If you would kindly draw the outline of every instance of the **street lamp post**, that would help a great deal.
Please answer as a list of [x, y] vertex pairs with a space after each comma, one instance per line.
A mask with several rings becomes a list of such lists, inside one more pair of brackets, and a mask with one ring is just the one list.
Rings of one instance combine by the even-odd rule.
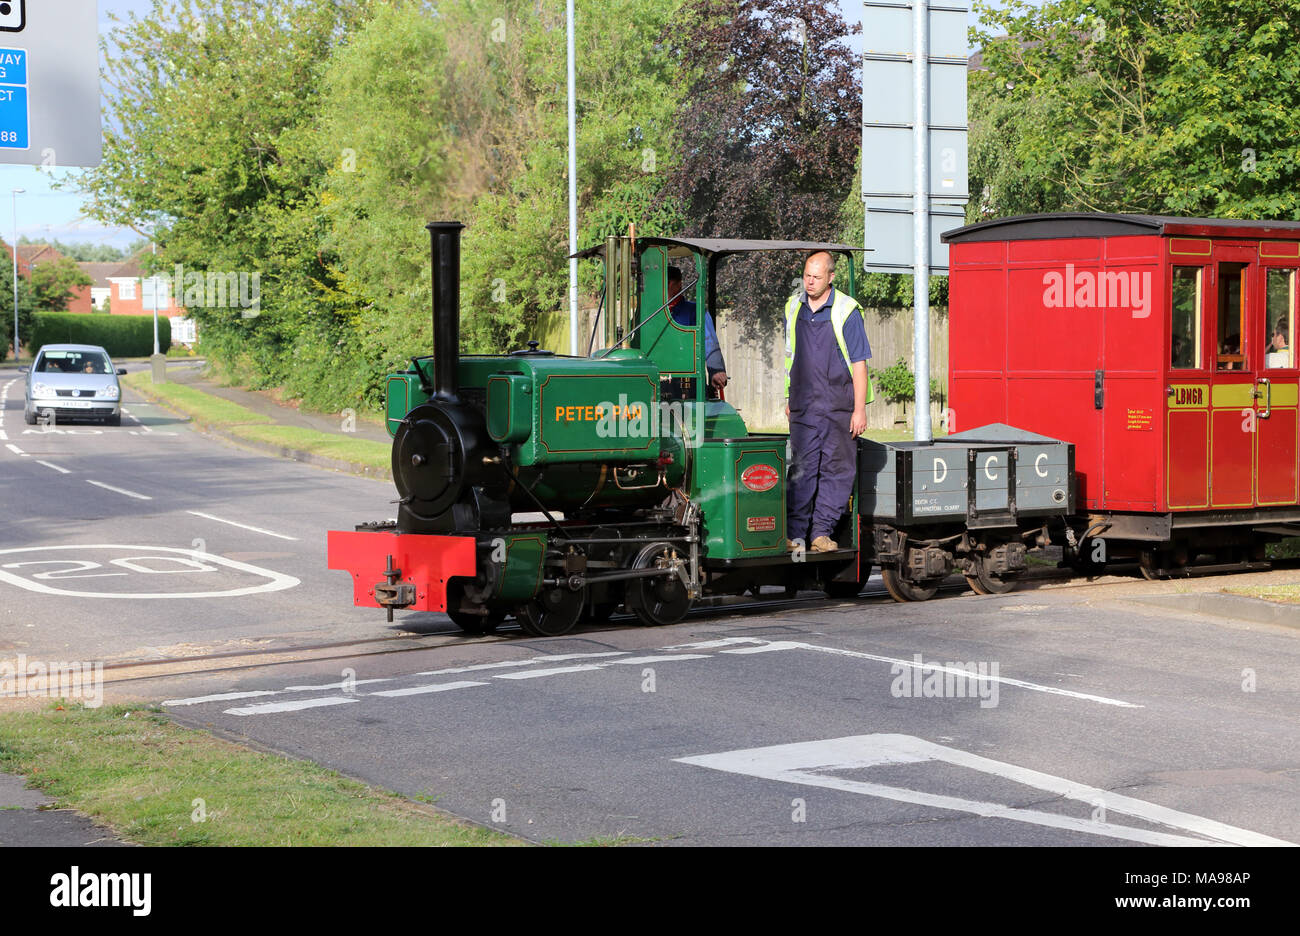
[[11, 191], [13, 212], [13, 230], [14, 234], [12, 247], [13, 257], [13, 311], [14, 319], [13, 342], [15, 362], [20, 358], [20, 346], [18, 312], [18, 239], [16, 217], [16, 196], [26, 191], [21, 188], [15, 188]]

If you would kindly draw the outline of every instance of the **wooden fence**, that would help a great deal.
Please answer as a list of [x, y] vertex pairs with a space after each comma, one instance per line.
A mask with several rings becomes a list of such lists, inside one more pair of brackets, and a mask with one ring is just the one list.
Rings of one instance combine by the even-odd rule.
[[[779, 332], [768, 337], [745, 334], [750, 330], [728, 326], [726, 310], [718, 315], [718, 333], [730, 380], [726, 392], [727, 399], [742, 415], [751, 431], [787, 431], [783, 367], [784, 337]], [[867, 309], [864, 316], [873, 356], [869, 364], [873, 371], [885, 369], [902, 357], [910, 369], [913, 358], [913, 317], [911, 309]], [[931, 421], [934, 431], [941, 432], [945, 407], [948, 357], [947, 309], [931, 307], [930, 360], [932, 377], [937, 379], [943, 393], [931, 399]], [[911, 430], [914, 410], [913, 403], [886, 400], [878, 387], [875, 403], [868, 408], [868, 428], [878, 430]], [[569, 348], [568, 312], [558, 311], [543, 316], [535, 335], [543, 347], [567, 354]], [[596, 310], [591, 308], [579, 312], [579, 354], [585, 354]]]

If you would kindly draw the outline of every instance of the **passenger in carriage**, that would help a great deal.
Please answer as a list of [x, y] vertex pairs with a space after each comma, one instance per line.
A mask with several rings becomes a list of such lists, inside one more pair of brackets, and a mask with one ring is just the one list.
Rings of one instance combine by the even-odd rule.
[[1288, 341], [1288, 324], [1285, 318], [1279, 318], [1274, 327], [1272, 339], [1267, 351], [1267, 367], [1292, 367], [1291, 351]]

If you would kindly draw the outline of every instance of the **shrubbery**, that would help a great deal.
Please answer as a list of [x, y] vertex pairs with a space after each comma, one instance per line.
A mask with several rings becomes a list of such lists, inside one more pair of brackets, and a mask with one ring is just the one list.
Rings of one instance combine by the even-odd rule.
[[[153, 350], [153, 315], [114, 316], [67, 313], [38, 313], [33, 314], [33, 325], [31, 333], [24, 337], [24, 344], [33, 351], [46, 344], [71, 343], [101, 346], [113, 357], [134, 357], [151, 355]], [[158, 316], [159, 347], [164, 350], [171, 346], [170, 321], [164, 316]]]

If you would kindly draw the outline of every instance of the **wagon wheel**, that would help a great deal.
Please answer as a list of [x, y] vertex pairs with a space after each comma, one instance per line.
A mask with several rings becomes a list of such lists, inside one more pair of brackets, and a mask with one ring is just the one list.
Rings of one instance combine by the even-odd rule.
[[911, 582], [904, 578], [898, 570], [887, 567], [882, 567], [882, 579], [888, 592], [896, 601], [903, 602], [929, 600], [937, 591], [937, 586], [924, 587]]
[[585, 602], [585, 588], [575, 591], [565, 587], [551, 587], [541, 592], [538, 596], [524, 604], [520, 609], [517, 618], [522, 629], [531, 636], [540, 637], [558, 636], [569, 632], [579, 622]]
[[1013, 590], [1016, 586], [1015, 574], [1007, 575], [1000, 575], [989, 570], [990, 560], [987, 555], [981, 554], [974, 557], [974, 572], [965, 574], [966, 582], [970, 588], [978, 594], [983, 595], [1004, 594]]
[[1139, 568], [1143, 577], [1148, 580], [1158, 580], [1167, 577], [1167, 570], [1160, 565], [1161, 555], [1155, 550], [1142, 548], [1139, 552]]
[[476, 635], [488, 634], [494, 632], [506, 616], [504, 610], [484, 607], [484, 613], [480, 614], [463, 610], [464, 585], [460, 579], [454, 578], [448, 582], [447, 593], [447, 616], [465, 633]]
[[[685, 586], [675, 574], [652, 578], [631, 579], [627, 584], [626, 606], [637, 618], [640, 623], [647, 626], [661, 626], [676, 623], [684, 617], [692, 603]], [[668, 543], [651, 543], [643, 548], [634, 561], [632, 568], [643, 569], [667, 566], [672, 548]]]

